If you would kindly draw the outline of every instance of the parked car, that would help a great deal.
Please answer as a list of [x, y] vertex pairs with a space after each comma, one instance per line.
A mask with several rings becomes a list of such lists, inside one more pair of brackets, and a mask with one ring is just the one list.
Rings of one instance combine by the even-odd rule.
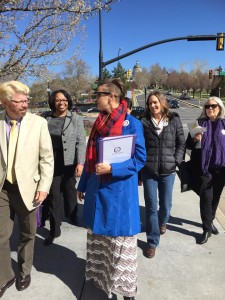
[[174, 100], [176, 99], [172, 100], [171, 100], [169, 104], [170, 106], [170, 108], [179, 108], [180, 106], [178, 100]]
[[97, 107], [92, 107], [86, 111], [88, 112], [86, 113], [91, 113], [95, 112], [96, 113], [100, 112]]
[[72, 108], [72, 112], [80, 113], [82, 111], [77, 107], [75, 106]]
[[181, 100], [190, 100], [191, 98], [186, 94], [182, 94], [180, 97]]
[[45, 118], [51, 114], [51, 110], [49, 109], [47, 110], [43, 110], [38, 112], [38, 116], [39, 115]]
[[170, 108], [170, 103], [172, 100], [172, 99], [167, 97], [166, 99], [169, 105]]
[[133, 115], [134, 117], [139, 119], [140, 117], [141, 116], [142, 116], [145, 110], [143, 107], [139, 106], [135, 106], [133, 107], [132, 108], [131, 113], [132, 117]]

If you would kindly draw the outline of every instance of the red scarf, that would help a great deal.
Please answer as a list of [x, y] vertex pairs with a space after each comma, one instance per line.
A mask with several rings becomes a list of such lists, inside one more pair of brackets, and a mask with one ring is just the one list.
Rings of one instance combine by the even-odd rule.
[[96, 148], [97, 138], [100, 137], [117, 136], [122, 134], [122, 126], [126, 115], [127, 109], [127, 102], [124, 100], [122, 100], [119, 106], [113, 110], [111, 114], [109, 115], [104, 111], [100, 112], [92, 128], [87, 145], [86, 154], [85, 167], [86, 165], [86, 171], [91, 173], [95, 172], [95, 165], [97, 162], [98, 157], [97, 156], [97, 146]]

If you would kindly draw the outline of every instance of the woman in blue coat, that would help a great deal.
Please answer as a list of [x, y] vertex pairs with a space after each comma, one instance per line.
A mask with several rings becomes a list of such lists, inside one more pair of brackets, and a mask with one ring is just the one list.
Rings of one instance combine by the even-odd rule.
[[[86, 280], [93, 280], [96, 286], [105, 291], [110, 298], [113, 293], [118, 293], [123, 295], [124, 299], [133, 299], [137, 291], [137, 240], [135, 235], [140, 232], [140, 214], [138, 194], [138, 171], [144, 166], [146, 157], [145, 145], [142, 126], [141, 122], [128, 114], [126, 101], [124, 100], [125, 90], [122, 81], [118, 79], [110, 79], [100, 84], [97, 91], [97, 107], [101, 111], [93, 126], [87, 146], [85, 166], [78, 187], [78, 197], [80, 200], [84, 198], [84, 222], [88, 229], [87, 244]], [[117, 163], [98, 163], [98, 141], [100, 137], [127, 135], [133, 133], [136, 137], [134, 153], [133, 157], [123, 162]]]

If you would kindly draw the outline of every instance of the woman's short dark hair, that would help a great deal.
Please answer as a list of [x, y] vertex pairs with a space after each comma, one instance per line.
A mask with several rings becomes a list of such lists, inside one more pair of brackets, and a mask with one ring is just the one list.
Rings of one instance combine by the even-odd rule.
[[55, 110], [55, 104], [54, 106], [56, 94], [61, 93], [64, 95], [68, 102], [68, 110], [71, 110], [73, 106], [73, 102], [71, 96], [70, 97], [69, 93], [62, 89], [54, 91], [53, 91], [50, 96], [48, 101], [50, 109], [53, 111]]
[[99, 85], [100, 86], [105, 85], [103, 86], [107, 87], [108, 91], [113, 93], [118, 96], [119, 101], [120, 100], [124, 99], [126, 93], [125, 88], [123, 81], [119, 78], [106, 78], [108, 79], [104, 79]]

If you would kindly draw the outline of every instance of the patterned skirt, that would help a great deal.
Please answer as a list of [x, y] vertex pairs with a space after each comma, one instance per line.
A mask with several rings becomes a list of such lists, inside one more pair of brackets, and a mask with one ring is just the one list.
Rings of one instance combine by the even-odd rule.
[[109, 298], [112, 298], [112, 293], [119, 294], [128, 297], [134, 297], [137, 293], [137, 236], [127, 237], [112, 237], [93, 234], [91, 230], [88, 229], [87, 236], [87, 250], [86, 273], [86, 280], [93, 280], [94, 284], [105, 292]]

